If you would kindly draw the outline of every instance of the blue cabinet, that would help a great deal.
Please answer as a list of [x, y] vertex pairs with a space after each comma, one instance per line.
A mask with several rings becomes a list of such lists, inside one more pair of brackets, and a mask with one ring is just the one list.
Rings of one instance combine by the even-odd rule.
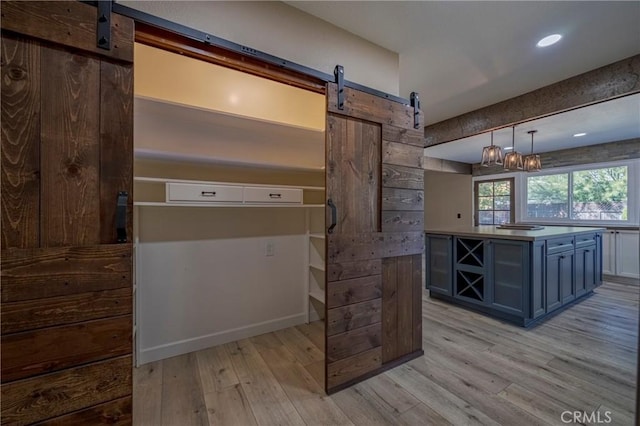
[[596, 244], [575, 249], [575, 273], [576, 297], [579, 297], [594, 289], [597, 285], [597, 267]]
[[560, 278], [560, 271], [561, 267], [560, 260], [560, 254], [546, 256], [546, 271], [545, 284], [546, 288], [545, 301], [545, 312], [548, 313], [562, 306], [562, 292]]
[[426, 266], [426, 288], [433, 292], [439, 293], [450, 296], [452, 295], [452, 236], [427, 235], [425, 240]]
[[575, 299], [574, 282], [573, 276], [574, 272], [574, 251], [564, 252], [548, 255], [546, 259], [546, 272], [547, 302], [546, 313], [550, 312]]
[[507, 240], [489, 240], [490, 255], [489, 274], [492, 283], [490, 295], [490, 306], [495, 309], [522, 317], [528, 316], [529, 311], [528, 301], [530, 296], [527, 291], [530, 281], [530, 242]]
[[530, 300], [530, 315], [533, 320], [543, 315], [547, 312], [547, 289], [545, 272], [546, 270], [546, 247], [544, 239], [543, 241], [534, 241], [531, 245], [531, 277]]
[[489, 302], [489, 290], [486, 284], [488, 280], [486, 267], [488, 256], [489, 258], [486, 241], [482, 239], [475, 239], [455, 237], [453, 249], [454, 267], [453, 296], [474, 304], [484, 305]]
[[426, 280], [432, 296], [455, 303], [525, 326], [589, 293], [601, 283], [602, 266], [601, 261], [601, 233], [595, 232], [528, 241], [428, 234], [426, 238], [427, 269]]
[[574, 300], [576, 296], [575, 292], [574, 263], [575, 237], [572, 235], [547, 240], [546, 244], [547, 248], [547, 257], [546, 262], [547, 272], [546, 276], [547, 284], [547, 313], [561, 306]]
[[507, 314], [521, 318], [528, 316], [530, 311], [529, 302], [530, 295], [528, 291], [530, 280], [530, 243], [521, 241], [493, 239], [478, 239], [454, 237], [453, 252], [454, 263], [453, 268], [453, 297], [471, 304], [495, 311], [501, 311]]
[[595, 266], [595, 285], [596, 287], [602, 284], [603, 266], [603, 233], [596, 233], [596, 240], [595, 255], [596, 259]]

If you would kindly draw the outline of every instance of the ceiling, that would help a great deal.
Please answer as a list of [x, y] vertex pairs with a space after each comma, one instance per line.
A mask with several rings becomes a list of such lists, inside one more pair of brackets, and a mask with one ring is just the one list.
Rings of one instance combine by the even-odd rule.
[[[291, 5], [399, 54], [400, 66], [400, 94], [406, 98], [412, 90], [419, 93], [427, 124], [438, 122], [533, 90], [640, 53], [640, 2], [636, 1], [539, 1], [476, 1], [287, 1]], [[560, 33], [564, 37], [558, 44], [542, 49], [535, 45], [540, 38], [553, 33]]]
[[[527, 132], [531, 130], [538, 130], [534, 135], [534, 152], [539, 153], [597, 144], [640, 137], [640, 94], [635, 94], [526, 122], [515, 127], [515, 149], [524, 154], [529, 154], [531, 147], [531, 137]], [[451, 142], [433, 146], [425, 149], [425, 156], [469, 163], [480, 163], [482, 147], [490, 145], [490, 133], [484, 133]], [[494, 130], [494, 144], [504, 148], [512, 146], [512, 127]], [[573, 137], [578, 133], [587, 133], [581, 137]]]

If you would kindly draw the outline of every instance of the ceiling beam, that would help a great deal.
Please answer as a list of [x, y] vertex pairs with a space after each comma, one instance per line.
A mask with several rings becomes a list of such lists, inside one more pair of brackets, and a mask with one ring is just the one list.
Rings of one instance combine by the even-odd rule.
[[565, 111], [631, 94], [640, 92], [640, 55], [631, 57], [541, 88], [513, 98], [452, 118], [425, 127], [426, 146], [436, 145], [500, 128], [509, 126]]
[[443, 172], [451, 173], [466, 174], [471, 174], [472, 170], [471, 164], [442, 159], [435, 158], [429, 157], [423, 157], [423, 166], [424, 170]]

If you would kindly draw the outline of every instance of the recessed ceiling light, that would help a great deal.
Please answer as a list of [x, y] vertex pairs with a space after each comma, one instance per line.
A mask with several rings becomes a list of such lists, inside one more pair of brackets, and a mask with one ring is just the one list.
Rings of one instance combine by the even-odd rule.
[[505, 150], [513, 150], [513, 147], [504, 147], [506, 148], [502, 148]]
[[558, 34], [552, 34], [541, 39], [537, 44], [538, 47], [546, 47], [554, 44], [558, 42], [562, 37], [562, 35]]
[[588, 133], [577, 133], [572, 136], [574, 137], [581, 137], [586, 135]]

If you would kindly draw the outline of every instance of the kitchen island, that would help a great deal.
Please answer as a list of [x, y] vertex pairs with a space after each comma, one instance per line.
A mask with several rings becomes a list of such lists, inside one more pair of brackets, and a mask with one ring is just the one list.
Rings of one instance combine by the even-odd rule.
[[426, 231], [426, 285], [432, 297], [468, 308], [526, 327], [590, 294], [602, 281], [602, 228], [545, 225], [541, 230], [499, 229], [495, 226], [484, 226], [447, 229], [431, 229]]

